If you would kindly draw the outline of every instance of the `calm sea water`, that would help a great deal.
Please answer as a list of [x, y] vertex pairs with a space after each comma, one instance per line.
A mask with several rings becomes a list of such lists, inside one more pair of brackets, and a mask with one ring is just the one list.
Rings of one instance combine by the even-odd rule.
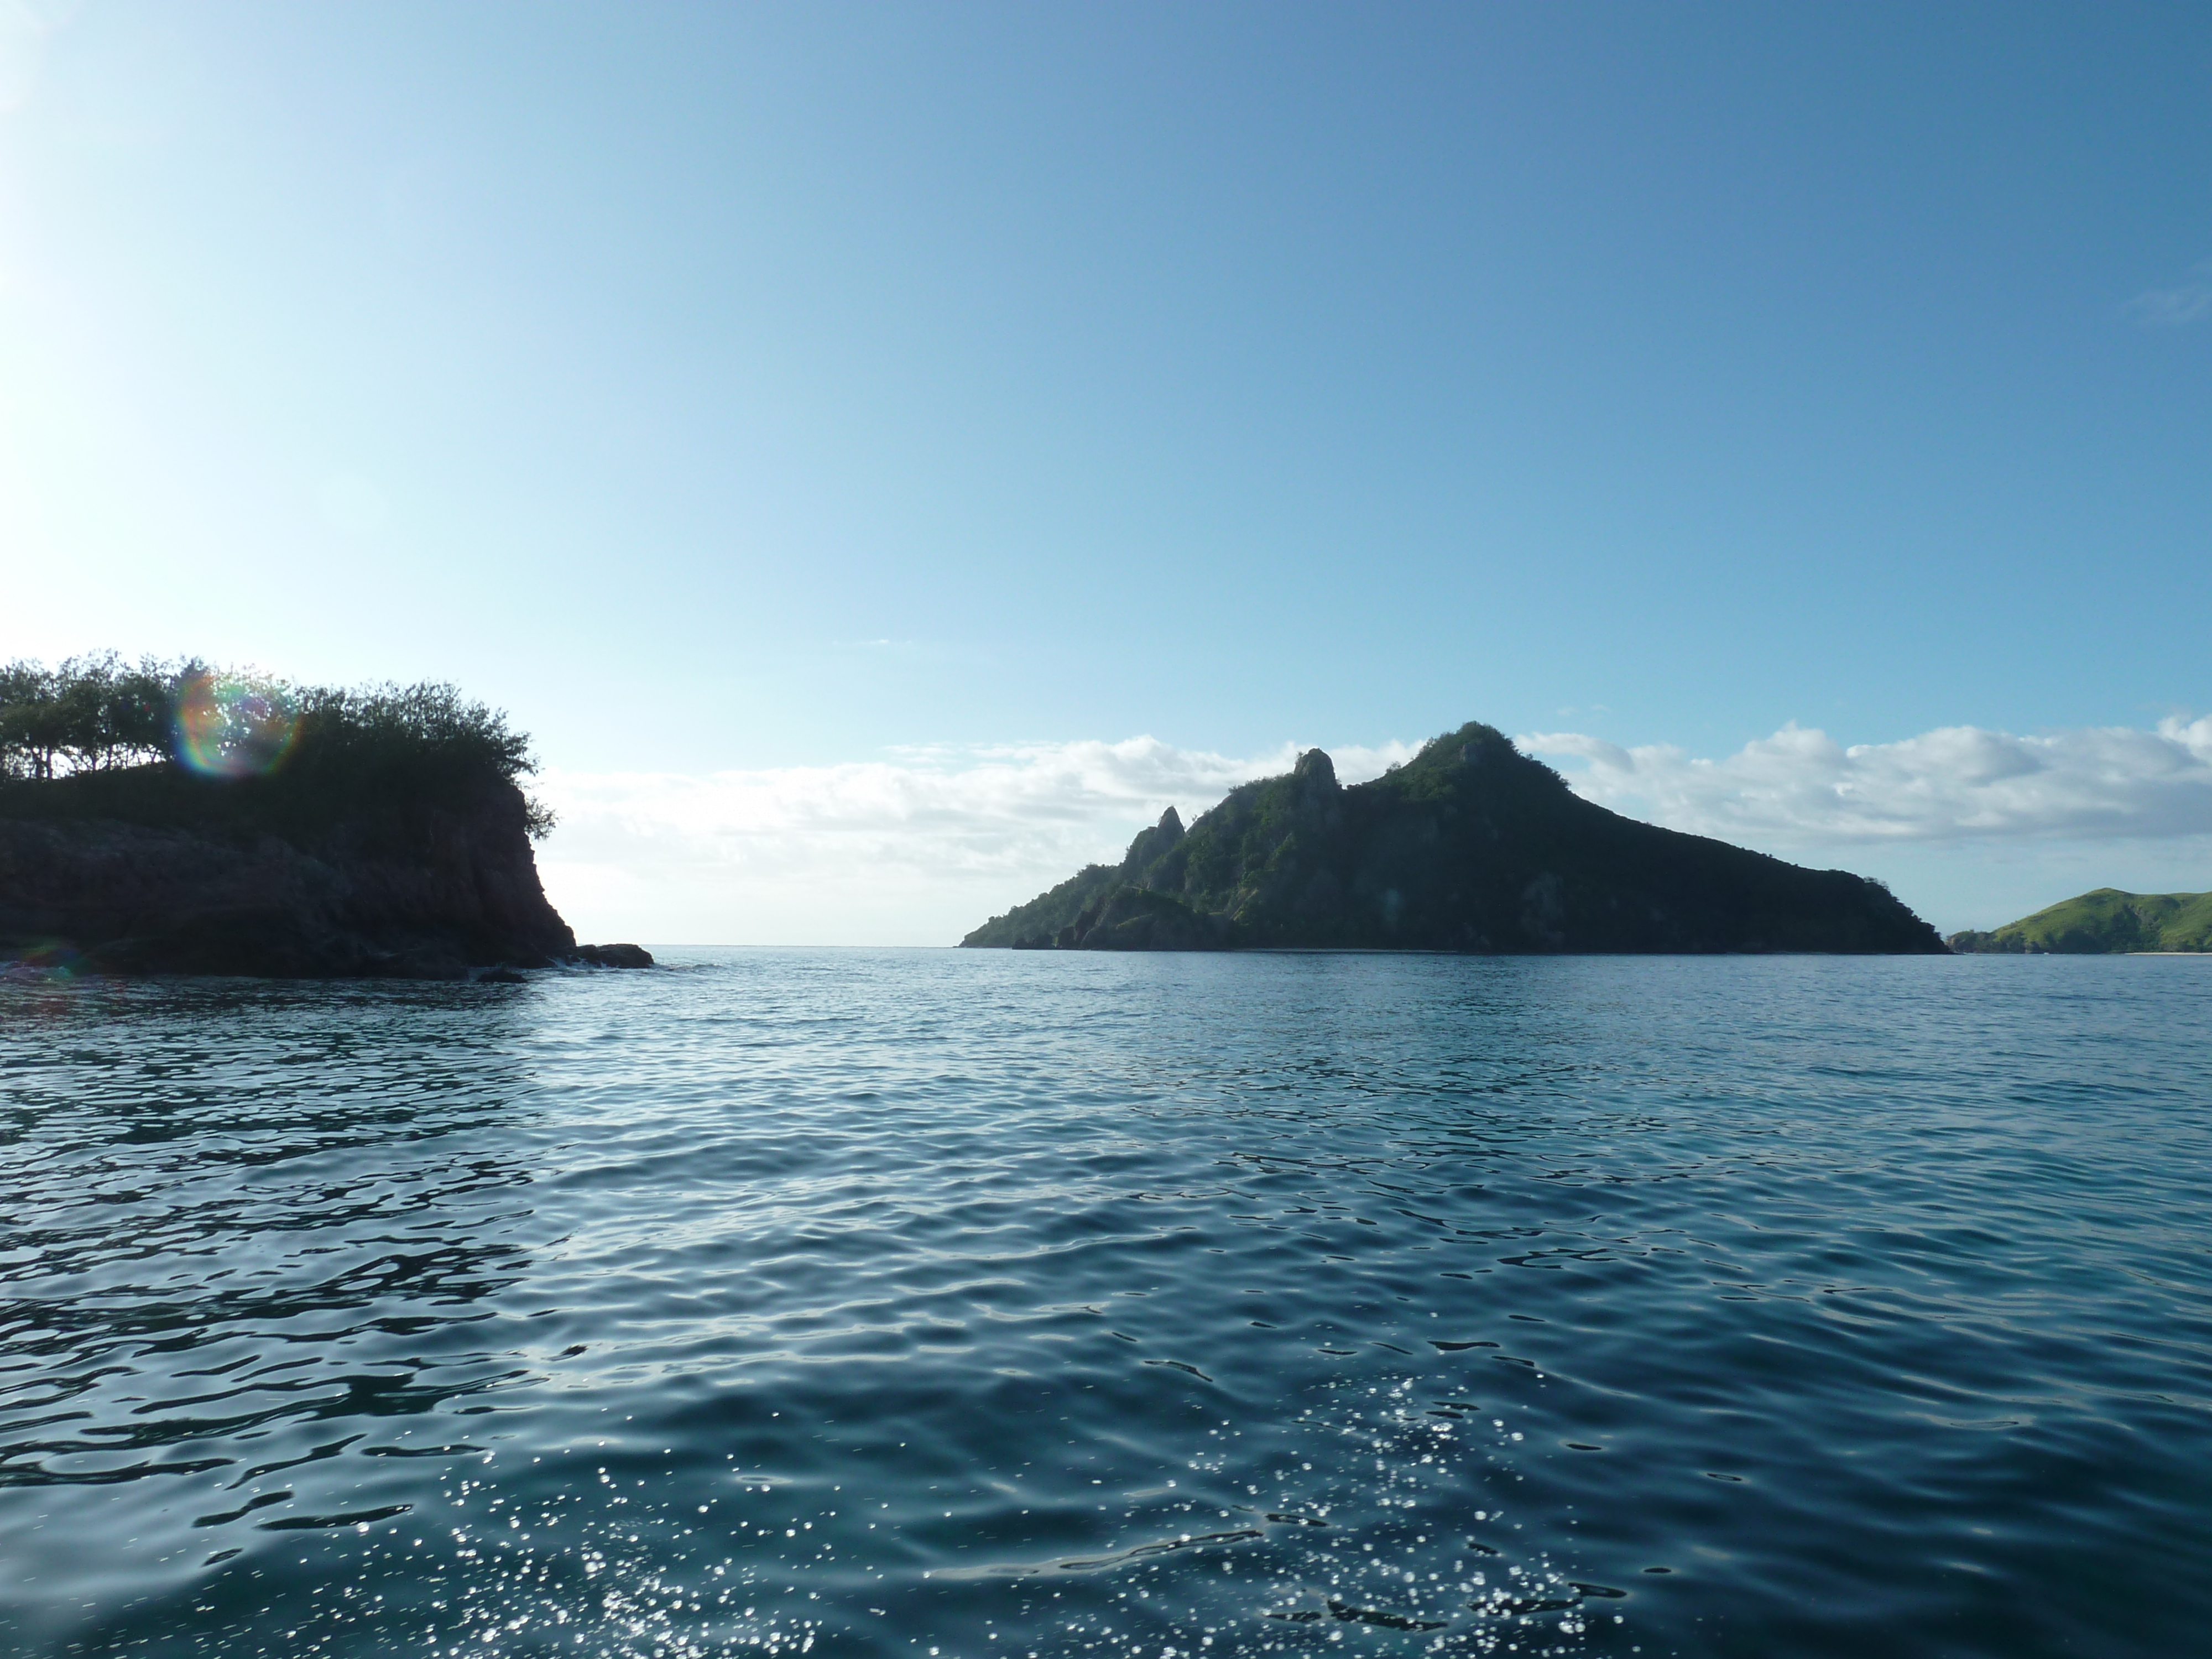
[[700, 955], [652, 974], [574, 973], [512, 987], [10, 982], [0, 989], [0, 1651], [10, 1655], [1085, 1655], [1170, 1659], [1248, 1654], [2176, 1655], [2212, 1652], [2212, 960], [1201, 957], [844, 951]]

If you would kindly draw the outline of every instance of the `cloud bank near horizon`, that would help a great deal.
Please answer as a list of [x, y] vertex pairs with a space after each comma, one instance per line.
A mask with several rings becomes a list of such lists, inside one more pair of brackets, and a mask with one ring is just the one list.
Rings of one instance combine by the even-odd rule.
[[[1237, 758], [1141, 737], [1124, 740], [900, 750], [878, 761], [701, 775], [549, 771], [538, 791], [562, 818], [540, 860], [550, 896], [586, 937], [628, 937], [663, 943], [945, 943], [1092, 862], [1115, 859], [1135, 832], [1172, 803], [1188, 821], [1243, 781], [1288, 771], [1302, 744]], [[1620, 746], [1581, 732], [1537, 732], [1516, 739], [1524, 750], [1563, 762], [1571, 787], [1588, 799], [1648, 821], [1771, 850], [1842, 845], [1935, 858], [1968, 844], [2009, 843], [2032, 864], [2043, 848], [2212, 836], [2212, 718], [2163, 720], [2154, 730], [2098, 727], [2027, 738], [1962, 726], [1889, 743], [1847, 746], [1794, 723], [1719, 760], [1694, 757], [1676, 745]], [[1330, 750], [1343, 780], [1359, 782], [1413, 757], [1419, 745], [1395, 742]], [[1947, 895], [1931, 890], [1916, 906], [1939, 917]]]
[[1620, 746], [1579, 732], [1536, 732], [1516, 739], [1529, 753], [1580, 760], [1569, 781], [1586, 799], [1673, 829], [1756, 843], [1948, 843], [1997, 839], [2092, 840], [2175, 838], [2212, 834], [2212, 715], [2188, 722], [2169, 717], [2154, 729], [2086, 728], [2027, 738], [1970, 726], [1944, 727], [1896, 742], [1842, 746], [1822, 732], [1791, 724], [1719, 761], [1694, 757], [1675, 745]]

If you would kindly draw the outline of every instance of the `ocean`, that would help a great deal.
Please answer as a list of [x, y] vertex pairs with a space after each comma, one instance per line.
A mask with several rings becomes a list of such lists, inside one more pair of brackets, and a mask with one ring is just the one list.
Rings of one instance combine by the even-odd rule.
[[1524, 958], [850, 951], [671, 951], [657, 971], [547, 973], [519, 986], [9, 980], [0, 993], [0, 1655], [880, 1655], [908, 1659], [1202, 1659], [1234, 1655], [2171, 1656], [2212, 1651], [2212, 958]]

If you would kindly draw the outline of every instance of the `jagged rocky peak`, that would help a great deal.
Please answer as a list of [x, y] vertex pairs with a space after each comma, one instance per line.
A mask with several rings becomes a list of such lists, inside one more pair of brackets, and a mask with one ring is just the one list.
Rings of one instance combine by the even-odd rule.
[[1133, 841], [1123, 861], [1124, 870], [1138, 872], [1182, 839], [1185, 830], [1176, 809], [1170, 804], [1157, 824], [1141, 830]]
[[1294, 782], [1303, 787], [1332, 793], [1340, 787], [1331, 757], [1322, 749], [1316, 748], [1300, 754], [1292, 773]]

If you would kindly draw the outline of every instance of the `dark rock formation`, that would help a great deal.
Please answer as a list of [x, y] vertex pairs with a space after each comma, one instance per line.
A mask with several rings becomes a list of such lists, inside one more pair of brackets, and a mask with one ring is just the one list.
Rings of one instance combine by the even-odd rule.
[[459, 799], [418, 803], [329, 823], [301, 823], [268, 813], [211, 793], [228, 787], [148, 777], [135, 789], [107, 783], [64, 798], [64, 783], [11, 786], [0, 794], [0, 957], [118, 973], [235, 974], [294, 977], [466, 978], [474, 969], [548, 967], [566, 961], [642, 967], [652, 959], [633, 945], [583, 948], [544, 896], [534, 864], [524, 796], [511, 782], [488, 783]]
[[577, 945], [568, 955], [574, 960], [587, 965], [611, 969], [641, 969], [653, 966], [655, 961], [647, 951], [634, 944], [618, 943], [599, 945]]
[[969, 935], [963, 945], [1065, 949], [1382, 948], [1518, 953], [1778, 951], [1943, 953], [1943, 941], [1882, 885], [1843, 871], [1811, 872], [1757, 853], [1627, 819], [1575, 796], [1555, 771], [1520, 753], [1495, 729], [1474, 723], [1430, 744], [1417, 759], [1367, 784], [1342, 787], [1325, 752], [1305, 752], [1290, 775], [1242, 787], [1185, 830], [1173, 810], [1137, 837], [1119, 866], [1095, 866]]

